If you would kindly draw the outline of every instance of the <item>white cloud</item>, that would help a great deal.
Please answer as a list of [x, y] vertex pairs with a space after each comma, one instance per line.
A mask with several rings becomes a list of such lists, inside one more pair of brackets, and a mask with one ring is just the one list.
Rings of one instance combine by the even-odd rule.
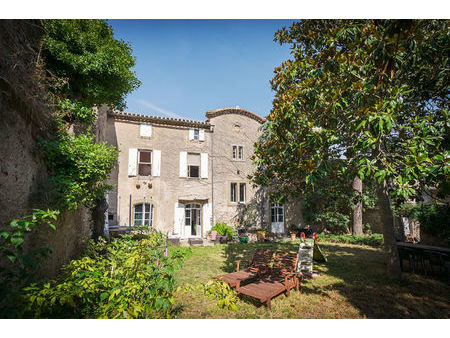
[[182, 118], [183, 120], [183, 117], [177, 114], [166, 110], [157, 106], [146, 100], [142, 99], [140, 99], [136, 100], [136, 102], [143, 106], [144, 106], [153, 110], [168, 117], [175, 118]]

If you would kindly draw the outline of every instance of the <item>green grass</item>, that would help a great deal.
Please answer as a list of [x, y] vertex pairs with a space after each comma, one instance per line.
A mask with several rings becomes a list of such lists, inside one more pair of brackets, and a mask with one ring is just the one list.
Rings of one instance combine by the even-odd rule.
[[[320, 277], [304, 280], [301, 284], [301, 292], [292, 291], [289, 298], [282, 294], [272, 300], [272, 312], [257, 302], [247, 298], [238, 301], [238, 312], [218, 308], [214, 300], [209, 299], [199, 292], [188, 294], [177, 293], [176, 297], [180, 318], [450, 318], [450, 288], [444, 282], [425, 278], [404, 272], [402, 280], [391, 280], [385, 274], [385, 255], [381, 249], [369, 246], [324, 242], [319, 242], [322, 250], [328, 259], [327, 263], [315, 264], [315, 272], [320, 274]], [[186, 258], [182, 268], [177, 273], [178, 284], [190, 283], [194, 284], [208, 281], [213, 276], [234, 271], [236, 258], [249, 261], [257, 247], [268, 247], [276, 250], [297, 251], [299, 241], [294, 242], [254, 244], [228, 244], [209, 247], [194, 247], [191, 254]]]
[[369, 235], [359, 236], [355, 235], [343, 234], [326, 234], [322, 233], [318, 235], [318, 241], [323, 241], [335, 243], [345, 243], [350, 244], [367, 245], [375, 247], [379, 247], [383, 245], [383, 235], [376, 233]]

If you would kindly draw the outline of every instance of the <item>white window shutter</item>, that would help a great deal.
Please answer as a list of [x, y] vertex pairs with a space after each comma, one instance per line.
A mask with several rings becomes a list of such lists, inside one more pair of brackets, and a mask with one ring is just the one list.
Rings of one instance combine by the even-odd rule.
[[199, 129], [199, 140], [201, 141], [205, 141], [205, 130], [203, 129]]
[[174, 234], [179, 236], [184, 237], [184, 231], [183, 233], [184, 227], [184, 215], [185, 213], [184, 204], [176, 202], [175, 201], [174, 216]]
[[152, 172], [152, 176], [157, 177], [161, 176], [160, 175], [161, 159], [161, 151], [159, 150], [153, 150], [153, 155]]
[[205, 203], [203, 206], [203, 226], [204, 234], [210, 230], [212, 226], [212, 207], [211, 209], [212, 204], [210, 203]]
[[152, 125], [150, 124], [140, 124], [140, 136], [143, 137], [151, 137], [152, 135]]
[[179, 176], [182, 177], [187, 177], [187, 152], [180, 152], [180, 159]]
[[208, 154], [206, 153], [201, 153], [201, 178], [208, 178]]
[[138, 149], [136, 148], [129, 148], [129, 152], [128, 171], [128, 175], [131, 176], [136, 176], [137, 172], [137, 165]]
[[194, 140], [194, 128], [190, 128], [189, 131], [189, 140]]

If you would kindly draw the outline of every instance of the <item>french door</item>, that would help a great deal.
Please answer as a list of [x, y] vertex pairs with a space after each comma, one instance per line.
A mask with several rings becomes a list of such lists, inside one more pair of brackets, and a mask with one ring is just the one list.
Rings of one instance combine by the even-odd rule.
[[193, 203], [194, 204], [187, 204], [185, 207], [185, 236], [188, 237], [202, 237], [201, 220], [201, 205]]
[[271, 204], [271, 224], [272, 232], [277, 233], [283, 233], [284, 231], [284, 225], [285, 221], [284, 212], [284, 206], [276, 203], [272, 203], [274, 204]]

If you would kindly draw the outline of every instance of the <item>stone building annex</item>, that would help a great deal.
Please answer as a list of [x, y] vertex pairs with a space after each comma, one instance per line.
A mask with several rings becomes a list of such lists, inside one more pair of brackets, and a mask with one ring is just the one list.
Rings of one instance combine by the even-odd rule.
[[119, 148], [120, 152], [117, 165], [111, 175], [110, 183], [114, 185], [114, 189], [108, 193], [108, 222], [110, 226], [126, 226], [149, 225], [171, 236], [183, 238], [199, 237], [204, 238], [215, 222], [224, 222], [237, 227], [241, 221], [242, 211], [251, 204], [256, 217], [254, 227], [269, 229], [273, 232], [283, 233], [291, 223], [298, 224], [301, 219], [301, 208], [270, 203], [269, 198], [258, 188], [254, 188], [250, 183], [248, 177], [253, 171], [254, 167], [252, 163], [253, 147], [261, 132], [260, 127], [266, 120], [255, 113], [238, 107], [218, 109], [206, 112], [206, 122], [152, 116], [113, 111], [107, 111], [106, 128], [106, 141]]

